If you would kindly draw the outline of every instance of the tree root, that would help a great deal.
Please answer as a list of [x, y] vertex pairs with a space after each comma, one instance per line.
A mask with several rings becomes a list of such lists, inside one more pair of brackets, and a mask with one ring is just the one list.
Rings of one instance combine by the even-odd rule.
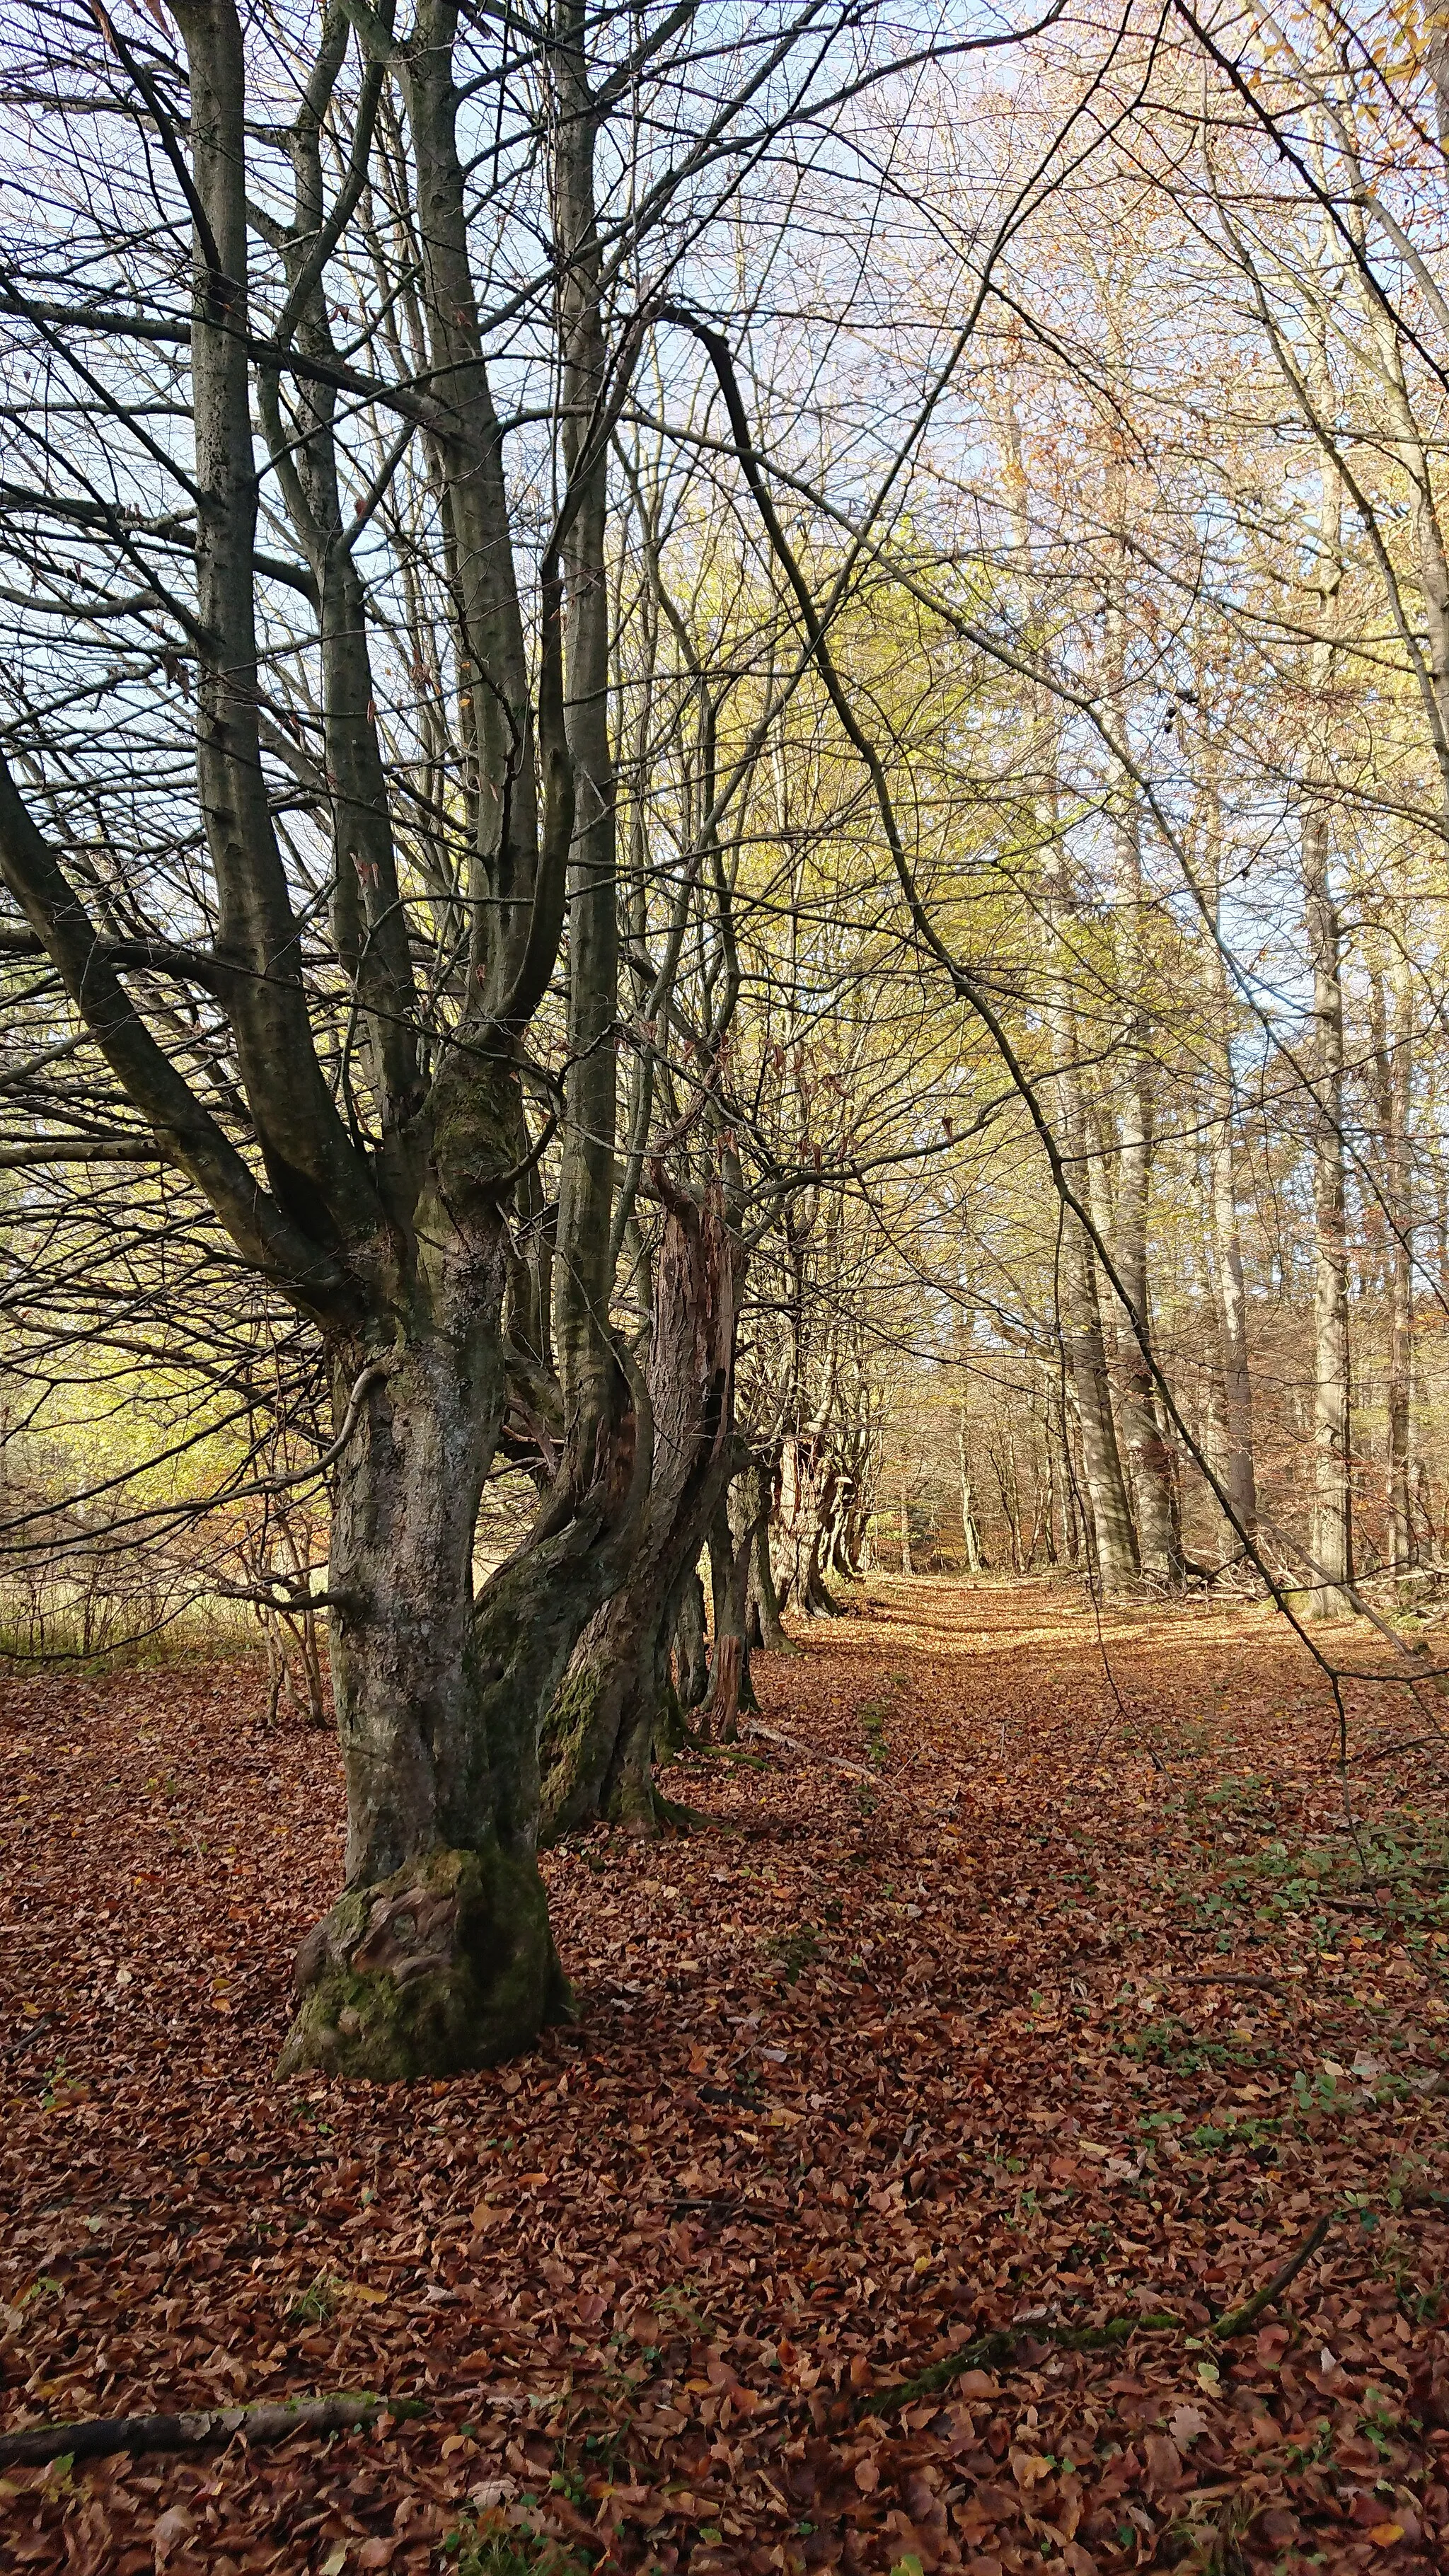
[[1172, 2312], [1150, 2312], [1112, 2319], [1099, 2328], [1075, 2328], [1039, 2320], [991, 2332], [932, 2365], [907, 2383], [862, 2397], [859, 2410], [863, 2415], [893, 2413], [921, 2398], [942, 2392], [967, 2370], [1014, 2363], [1019, 2345], [1028, 2335], [1070, 2350], [1112, 2349], [1134, 2333], [1182, 2329], [1186, 2321]]
[[[1190, 2321], [1165, 2309], [1113, 2318], [1096, 2327], [1076, 2327], [1039, 2320], [992, 2332], [936, 2363], [908, 2382], [861, 2399], [861, 2414], [885, 2414], [944, 2390], [966, 2370], [1015, 2361], [1018, 2346], [1027, 2334], [1063, 2349], [1082, 2351], [1109, 2349], [1126, 2342], [1133, 2334], [1186, 2331]], [[1334, 2213], [1323, 2213], [1287, 2262], [1261, 2288], [1237, 2306], [1224, 2312], [1204, 2329], [1204, 2340], [1228, 2340], [1244, 2333], [1282, 2295], [1324, 2241], [1334, 2223]]]
[[685, 1803], [670, 1799], [656, 1789], [655, 1795], [658, 1815], [663, 1825], [673, 1832], [687, 1833], [716, 1830], [718, 1820], [706, 1812], [692, 1807]]
[[1323, 2242], [1333, 2223], [1332, 2213], [1324, 2213], [1316, 2222], [1296, 2251], [1268, 2283], [1238, 2306], [1222, 2315], [1210, 2329], [1216, 2338], [1229, 2338], [1244, 2332], [1280, 2296]]
[[62, 2458], [83, 2459], [123, 2452], [174, 2452], [223, 2446], [239, 2436], [252, 2448], [285, 2440], [299, 2432], [316, 2434], [370, 2427], [381, 2413], [409, 2411], [403, 2402], [370, 2395], [337, 2395], [328, 2398], [232, 2407], [185, 2413], [161, 2413], [66, 2424], [32, 2425], [0, 2437], [0, 2467], [44, 2464]]
[[792, 1752], [811, 1763], [824, 1763], [862, 1781], [872, 1782], [878, 1775], [870, 1770], [764, 1723], [753, 1717], [745, 1717], [742, 1723], [743, 1732], [758, 1737]]

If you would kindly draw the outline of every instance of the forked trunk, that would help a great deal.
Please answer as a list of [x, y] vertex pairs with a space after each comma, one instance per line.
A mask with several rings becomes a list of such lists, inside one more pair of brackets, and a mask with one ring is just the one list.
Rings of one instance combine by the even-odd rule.
[[348, 1830], [344, 1895], [297, 1954], [298, 2009], [280, 2065], [391, 2080], [485, 2064], [520, 2050], [568, 2006], [536, 1863], [537, 1773], [493, 1719], [496, 1675], [478, 1649], [471, 1572], [475, 1519], [502, 1403], [501, 1351], [494, 1333], [432, 1333], [383, 1358], [337, 1467], [330, 1574], [334, 1690], [347, 1790]]
[[786, 1442], [782, 1463], [780, 1579], [779, 1593], [782, 1607], [791, 1606], [805, 1617], [839, 1616], [839, 1608], [825, 1584], [821, 1560], [837, 1476], [832, 1464], [818, 1455], [814, 1441], [795, 1439]]
[[651, 1830], [661, 1813], [651, 1774], [655, 1734], [667, 1711], [669, 1652], [683, 1587], [696, 1565], [714, 1509], [727, 1483], [732, 1432], [734, 1347], [742, 1255], [725, 1217], [722, 1194], [711, 1188], [702, 1207], [671, 1192], [655, 1278], [648, 1389], [653, 1422], [654, 1475], [626, 1581], [584, 1632], [548, 1714], [543, 1743], [545, 1829], [550, 1839], [601, 1815]]

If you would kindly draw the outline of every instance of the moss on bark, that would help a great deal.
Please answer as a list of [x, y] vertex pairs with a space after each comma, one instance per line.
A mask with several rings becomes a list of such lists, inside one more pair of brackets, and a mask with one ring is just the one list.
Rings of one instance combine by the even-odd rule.
[[540, 1750], [542, 1785], [541, 1839], [547, 1844], [596, 1815], [601, 1787], [614, 1747], [618, 1722], [617, 1707], [609, 1703], [617, 1698], [618, 1680], [593, 1656], [584, 1656], [565, 1677], [545, 1721]]
[[570, 1998], [550, 1933], [545, 1892], [533, 1861], [507, 1853], [495, 1843], [470, 1851], [436, 1849], [378, 1884], [349, 1890], [302, 1945], [295, 1970], [299, 2004], [277, 2071], [285, 2077], [310, 2068], [351, 2078], [410, 2081], [494, 2063], [528, 2048], [546, 2023], [568, 2017]]

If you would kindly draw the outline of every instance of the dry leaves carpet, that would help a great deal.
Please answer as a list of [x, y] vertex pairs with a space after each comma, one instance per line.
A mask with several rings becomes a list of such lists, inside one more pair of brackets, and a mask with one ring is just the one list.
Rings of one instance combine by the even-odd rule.
[[[1113, 1611], [1103, 1661], [1088, 1607], [1060, 1590], [876, 1581], [847, 1617], [757, 1667], [767, 1719], [868, 1774], [779, 1754], [682, 1762], [669, 1785], [716, 1826], [651, 1848], [599, 1833], [548, 1861], [561, 1946], [582, 2014], [525, 2063], [426, 2089], [273, 2084], [294, 1944], [334, 1892], [342, 1840], [338, 1769], [327, 1737], [260, 1728], [261, 1682], [244, 1667], [6, 1683], [0, 1961], [7, 1996], [0, 2206], [3, 2425], [351, 2389], [399, 2401], [374, 2431], [190, 2458], [132, 2457], [9, 2472], [0, 2491], [0, 2562], [6, 2569], [284, 2571], [779, 2570], [1441, 2569], [1449, 2566], [1449, 2296], [1444, 1769], [1434, 1726], [1402, 1691], [1352, 1692], [1347, 1808], [1327, 1691], [1261, 1610]], [[1217, 2344], [1210, 2320], [1271, 2276], [1322, 2212], [1332, 2233], [1255, 2333]], [[1081, 2350], [1071, 2333], [1166, 2311], [1180, 2321]], [[1009, 2327], [1015, 2339], [971, 2367], [971, 2345]]]

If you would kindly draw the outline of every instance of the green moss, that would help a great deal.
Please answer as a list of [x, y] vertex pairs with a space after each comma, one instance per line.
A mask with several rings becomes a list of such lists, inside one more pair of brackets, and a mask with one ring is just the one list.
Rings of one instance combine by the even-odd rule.
[[495, 1844], [471, 1851], [439, 1849], [379, 1884], [346, 1892], [298, 1959], [301, 2000], [277, 2070], [284, 2077], [309, 2069], [355, 2078], [393, 2081], [445, 2075], [505, 2059], [529, 2047], [547, 2022], [567, 2018], [571, 2003], [550, 1932], [545, 1891], [532, 1860], [509, 1855]]
[[541, 1798], [541, 1839], [546, 1843], [594, 1817], [597, 1811], [598, 1786], [613, 1747], [605, 1705], [611, 1678], [601, 1663], [587, 1661], [566, 1675], [549, 1712], [541, 1734], [540, 1752], [543, 1775]]

